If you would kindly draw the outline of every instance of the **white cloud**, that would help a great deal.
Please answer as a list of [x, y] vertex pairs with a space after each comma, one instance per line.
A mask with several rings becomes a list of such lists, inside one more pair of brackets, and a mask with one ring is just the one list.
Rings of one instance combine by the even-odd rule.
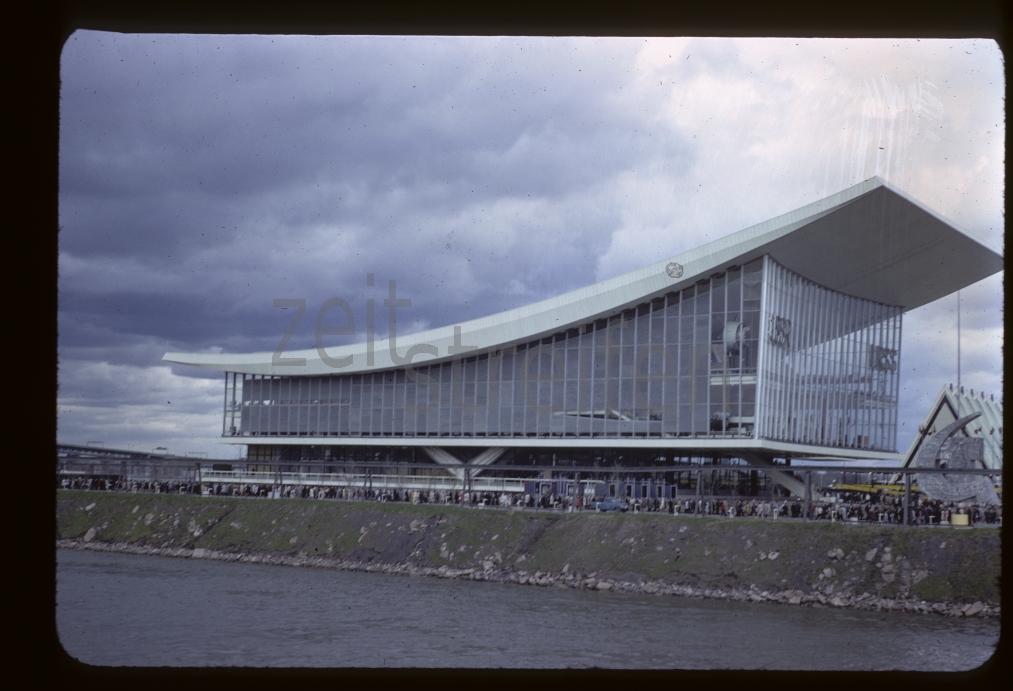
[[101, 441], [110, 448], [131, 448], [144, 451], [164, 445], [173, 453], [181, 455], [190, 451], [206, 452], [210, 458], [234, 458], [239, 449], [214, 443], [221, 433], [221, 415], [224, 386], [221, 378], [196, 378], [175, 376], [168, 366], [139, 367], [98, 362], [71, 362], [61, 366], [61, 384], [57, 399], [58, 439], [63, 443], [84, 444], [89, 441]]

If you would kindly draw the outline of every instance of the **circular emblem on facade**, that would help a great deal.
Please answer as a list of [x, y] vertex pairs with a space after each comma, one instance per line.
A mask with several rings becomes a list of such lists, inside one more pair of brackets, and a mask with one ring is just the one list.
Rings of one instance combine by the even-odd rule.
[[668, 275], [672, 278], [680, 278], [683, 274], [684, 267], [680, 264], [675, 262], [671, 262], [666, 265], [665, 270]]

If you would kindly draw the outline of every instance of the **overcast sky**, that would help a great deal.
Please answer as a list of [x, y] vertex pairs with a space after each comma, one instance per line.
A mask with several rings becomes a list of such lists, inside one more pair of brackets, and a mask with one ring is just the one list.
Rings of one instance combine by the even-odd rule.
[[[289, 348], [313, 348], [312, 317], [323, 300], [337, 296], [350, 301], [363, 339], [367, 296], [376, 299], [378, 337], [386, 333], [385, 297], [389, 278], [412, 304], [399, 310], [399, 330], [411, 331], [461, 322], [560, 294], [664, 259], [880, 175], [998, 253], [1003, 251], [1004, 78], [1001, 53], [993, 41], [957, 40], [334, 37], [125, 35], [78, 30], [64, 45], [61, 75], [58, 439], [65, 443], [103, 442], [108, 446], [232, 457], [243, 447], [221, 446], [223, 374], [160, 362], [166, 351], [243, 353], [274, 350], [292, 315], [271, 305], [275, 298], [306, 298], [310, 310]], [[956, 380], [956, 295], [904, 315], [899, 442], [903, 452], [942, 385]], [[962, 380], [965, 386], [1000, 396], [1002, 381], [1002, 272], [962, 292]], [[366, 288], [366, 272], [375, 273], [376, 287]]]

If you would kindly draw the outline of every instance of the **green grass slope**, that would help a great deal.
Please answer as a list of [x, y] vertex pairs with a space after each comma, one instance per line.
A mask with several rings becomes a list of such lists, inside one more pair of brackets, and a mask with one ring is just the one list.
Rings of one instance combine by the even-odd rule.
[[573, 573], [632, 582], [650, 581], [707, 588], [749, 588], [817, 592], [826, 595], [918, 598], [931, 602], [999, 602], [1000, 536], [995, 529], [904, 528], [770, 520], [676, 517], [665, 514], [555, 514], [393, 503], [366, 503], [325, 500], [272, 500], [74, 491], [57, 491], [58, 538], [96, 542], [212, 550], [230, 553], [322, 557], [368, 563], [478, 569], [500, 573]]

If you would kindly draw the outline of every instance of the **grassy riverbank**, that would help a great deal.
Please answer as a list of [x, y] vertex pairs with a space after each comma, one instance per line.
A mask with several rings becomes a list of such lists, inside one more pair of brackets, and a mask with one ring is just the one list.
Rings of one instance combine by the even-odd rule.
[[68, 544], [222, 558], [237, 558], [349, 568], [381, 567], [398, 572], [466, 575], [473, 578], [612, 589], [626, 583], [645, 590], [678, 594], [739, 593], [752, 599], [845, 606], [899, 601], [949, 604], [934, 610], [952, 614], [975, 602], [974, 612], [994, 613], [999, 600], [1000, 536], [996, 529], [927, 529], [743, 519], [676, 517], [665, 514], [550, 514], [438, 506], [285, 499], [265, 500], [103, 492], [57, 491], [58, 539]]

